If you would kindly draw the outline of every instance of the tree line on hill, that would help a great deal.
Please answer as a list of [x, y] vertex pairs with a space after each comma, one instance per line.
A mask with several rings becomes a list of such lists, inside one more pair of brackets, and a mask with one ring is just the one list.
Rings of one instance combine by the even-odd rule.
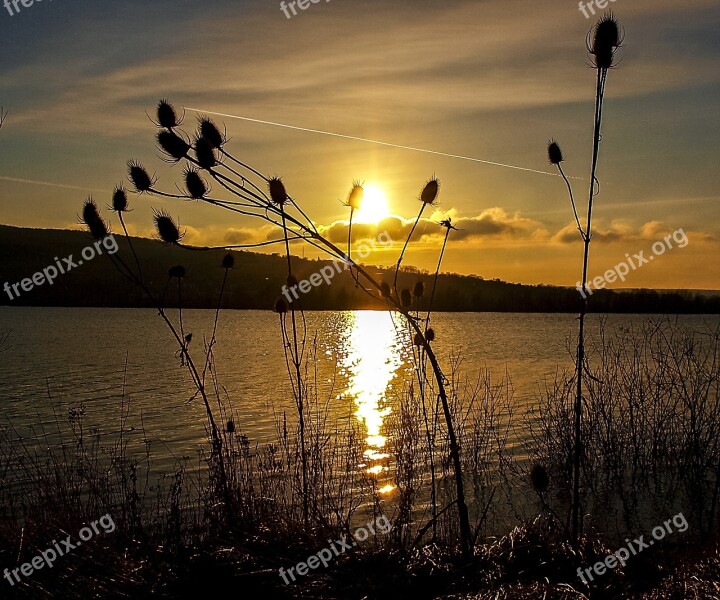
[[[524, 285], [455, 274], [440, 274], [434, 300], [434, 310], [460, 312], [577, 312], [581, 296], [576, 289], [545, 285]], [[59, 277], [50, 285], [45, 283], [12, 299], [0, 289], [0, 305], [52, 306], [149, 307], [153, 305], [139, 288], [124, 278], [114, 267], [107, 256], [98, 256]], [[140, 260], [148, 287], [160, 295], [167, 284], [169, 267], [181, 265], [187, 269], [182, 288], [182, 304], [189, 308], [216, 308], [224, 272], [220, 265], [227, 251], [192, 252], [143, 238], [133, 238], [133, 244]], [[0, 285], [16, 283], [55, 263], [55, 257], [80, 256], [80, 251], [92, 242], [87, 234], [79, 231], [35, 229], [0, 226]], [[223, 307], [231, 309], [272, 309], [286, 282], [287, 265], [282, 255], [239, 251], [234, 253], [235, 265], [228, 279], [223, 297]], [[720, 296], [687, 292], [660, 292], [652, 290], [623, 291], [596, 290], [591, 297], [590, 311], [603, 313], [720, 314]], [[314, 310], [382, 309], [385, 304], [371, 298], [357, 287], [349, 271], [335, 272], [330, 285], [322, 283], [301, 295], [303, 309]], [[300, 282], [331, 263], [322, 260], [293, 257], [293, 273]], [[406, 287], [412, 290], [417, 281], [423, 281], [427, 290], [432, 286], [433, 275], [410, 268], [403, 271], [398, 278], [399, 288]], [[376, 267], [367, 267], [384, 281], [392, 282], [393, 271]], [[176, 286], [168, 286], [165, 305], [176, 306], [178, 299]], [[132, 261], [126, 239], [117, 235], [120, 256]]]

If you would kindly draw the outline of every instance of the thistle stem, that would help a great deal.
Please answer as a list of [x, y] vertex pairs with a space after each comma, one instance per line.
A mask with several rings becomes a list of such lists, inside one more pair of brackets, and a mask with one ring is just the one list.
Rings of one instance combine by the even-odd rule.
[[585, 317], [587, 313], [588, 303], [586, 284], [587, 280], [591, 234], [593, 201], [595, 194], [596, 171], [598, 165], [605, 81], [608, 69], [599, 68], [597, 77], [592, 163], [590, 180], [587, 219], [583, 240], [584, 244], [581, 308], [579, 318], [579, 330], [577, 352], [577, 385], [574, 410], [574, 441], [573, 474], [572, 531], [573, 544], [577, 546], [581, 528], [580, 517], [580, 488], [582, 449], [583, 368], [585, 357]]
[[397, 262], [396, 268], [394, 276], [393, 286], [396, 296], [398, 295], [397, 288], [397, 281], [400, 267], [406, 250], [414, 232], [424, 211], [426, 204], [423, 202], [417, 217], [405, 242], [402, 250]]

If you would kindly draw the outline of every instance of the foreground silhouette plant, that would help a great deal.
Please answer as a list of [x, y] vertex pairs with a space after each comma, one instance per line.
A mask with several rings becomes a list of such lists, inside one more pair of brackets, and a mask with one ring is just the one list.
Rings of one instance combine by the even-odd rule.
[[585, 368], [585, 318], [588, 307], [588, 295], [587, 284], [589, 252], [592, 235], [592, 219], [593, 201], [598, 192], [596, 172], [598, 164], [605, 89], [608, 71], [614, 64], [615, 54], [622, 41], [618, 22], [611, 13], [603, 17], [589, 34], [587, 48], [597, 75], [593, 135], [593, 146], [586, 225], [582, 227], [577, 212], [572, 187], [561, 166], [564, 156], [558, 143], [552, 139], [548, 147], [548, 160], [557, 167], [567, 186], [574, 216], [583, 244], [582, 288], [576, 363], [576, 391], [574, 407], [573, 491], [572, 496], [572, 519], [571, 532], [573, 541], [576, 545], [581, 527], [580, 518], [580, 487], [582, 448], [583, 372]]
[[[179, 347], [177, 355], [180, 359], [181, 365], [187, 367], [194, 385], [203, 402], [208, 420], [212, 443], [212, 461], [217, 459], [220, 491], [225, 503], [226, 516], [232, 520], [233, 511], [223, 450], [223, 437], [215, 418], [206, 389], [205, 378], [215, 333], [210, 343], [205, 365], [201, 373], [188, 350], [193, 335], [184, 331], [182, 317], [182, 281], [186, 273], [185, 268], [178, 265], [169, 269], [167, 281], [162, 295], [159, 299], [148, 287], [143, 278], [139, 260], [128, 235], [122, 215], [129, 208], [125, 191], [121, 188], [116, 188], [113, 194], [113, 203], [110, 209], [118, 213], [124, 231], [137, 266], [137, 272], [128, 266], [119, 254], [107, 255], [121, 274], [144, 291], [156, 307]], [[100, 216], [97, 206], [92, 198], [88, 198], [83, 205], [80, 220], [96, 240], [101, 240], [111, 234], [108, 226]], [[162, 241], [168, 244], [177, 243], [182, 239], [182, 234], [170, 217], [164, 213], [156, 211], [154, 220]], [[179, 325], [174, 324], [165, 310], [165, 297], [168, 286], [173, 279], [177, 280], [179, 313]], [[150, 185], [150, 179], [141, 167], [133, 163], [129, 165], [130, 179], [136, 184], [137, 190]]]
[[[226, 137], [209, 118], [202, 117], [192, 139], [179, 129], [182, 122], [169, 102], [161, 100], [157, 108], [158, 144], [170, 164], [184, 163], [185, 190], [178, 193], [163, 192], [156, 187], [157, 181], [139, 162], [129, 161], [129, 178], [137, 193], [169, 198], [200, 201], [237, 214], [258, 219], [276, 227], [280, 237], [256, 244], [229, 245], [213, 248], [191, 248], [182, 243], [183, 235], [172, 217], [163, 211], [155, 211], [155, 225], [162, 242], [183, 248], [198, 250], [246, 248], [279, 243], [284, 245], [288, 268], [288, 286], [298, 283], [292, 272], [290, 241], [300, 240], [349, 265], [356, 282], [367, 294], [403, 315], [432, 369], [446, 424], [451, 462], [454, 472], [461, 546], [464, 557], [472, 555], [470, 524], [464, 489], [459, 445], [446, 390], [446, 379], [429, 342], [432, 332], [411, 314], [412, 294], [407, 290], [397, 294], [397, 275], [412, 232], [406, 241], [396, 268], [393, 294], [386, 282], [379, 282], [349, 256], [350, 250], [346, 253], [319, 232], [314, 223], [287, 192], [280, 178], [270, 178], [230, 154], [226, 148]], [[300, 370], [303, 358], [305, 341], [303, 312], [298, 300], [287, 304], [281, 298], [274, 307], [280, 318], [289, 372], [298, 409], [301, 451], [303, 520], [306, 526], [309, 520], [307, 451], [305, 445], [305, 389]], [[162, 310], [161, 315], [171, 328], [193, 375], [193, 381], [201, 392], [214, 433], [216, 429], [213, 413], [202, 388], [203, 382], [195, 368], [182, 335], [176, 332]], [[425, 207], [435, 202], [439, 187], [438, 181], [432, 178], [419, 196], [422, 204], [415, 226]], [[355, 183], [348, 202], [352, 214], [359, 207], [362, 199], [361, 186]], [[92, 214], [84, 221], [95, 235], [107, 235], [98, 224], [99, 217]], [[208, 177], [234, 199], [215, 197], [203, 176]], [[144, 286], [141, 276], [136, 276], [118, 257], [118, 267], [125, 275]], [[284, 324], [289, 313], [290, 329]], [[297, 313], [302, 327], [299, 335]]]

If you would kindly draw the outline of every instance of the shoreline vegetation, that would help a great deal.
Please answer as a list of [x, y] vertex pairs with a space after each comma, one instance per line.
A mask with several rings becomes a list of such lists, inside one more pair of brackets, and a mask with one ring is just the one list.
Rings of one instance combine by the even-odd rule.
[[[432, 310], [439, 312], [517, 312], [576, 313], [580, 294], [577, 289], [557, 286], [516, 284], [470, 276], [440, 273]], [[0, 292], [0, 305], [18, 306], [133, 307], [152, 307], [152, 303], [134, 286], [102, 261], [93, 261], [65, 275], [50, 286], [24, 293], [13, 301]], [[2, 281], [17, 282], [52, 263], [54, 256], [78, 255], [88, 242], [87, 234], [81, 231], [22, 228], [0, 225], [0, 254], [5, 258], [0, 271]], [[179, 248], [163, 246], [150, 239], [132, 237], [132, 243], [152, 282], [164, 282], [168, 264], [183, 264], [187, 270], [183, 302], [183, 307], [215, 309], [217, 302], [213, 273], [227, 251], [189, 252]], [[720, 291], [595, 290], [588, 312], [601, 313], [673, 314], [720, 314]], [[286, 279], [287, 262], [283, 256], [244, 251], [231, 252], [241, 276], [230, 280], [224, 295], [224, 308], [271, 310]], [[352, 274], [346, 271], [338, 274], [329, 286], [322, 285], [303, 295], [303, 310], [373, 310], [384, 309], [356, 288]], [[317, 272], [325, 265], [332, 266], [332, 261], [305, 259], [293, 255], [292, 262], [297, 279], [301, 280]], [[429, 287], [434, 275], [405, 266], [399, 273], [398, 284], [412, 287], [418, 279]], [[367, 267], [380, 278], [392, 274], [393, 268]], [[127, 240], [117, 234], [121, 254], [129, 253]], [[168, 298], [168, 306], [174, 306], [174, 298]]]
[[[466, 381], [455, 371], [448, 374], [448, 390], [460, 444], [473, 539], [473, 556], [465, 561], [460, 553], [457, 521], [452, 514], [454, 488], [451, 464], [444, 458], [435, 464], [437, 516], [432, 520], [428, 489], [431, 458], [425, 447], [424, 416], [416, 385], [396, 390], [386, 433], [394, 494], [379, 494], [374, 477], [363, 469], [364, 434], [358, 422], [331, 423], [323, 398], [316, 398], [312, 351], [302, 375], [307, 395], [306, 430], [308, 523], [304, 523], [297, 415], [279, 415], [275, 441], [260, 445], [244, 434], [234, 408], [245, 399], [223, 398], [220, 432], [227, 489], [221, 487], [211, 434], [198, 455], [206, 468], [193, 475], [186, 458], [178, 460], [174, 471], [158, 476], [152, 469], [153, 449], [124, 389], [117, 389], [118, 418], [100, 420], [84, 407], [66, 405], [54, 422], [36, 425], [37, 446], [17, 434], [9, 423], [0, 423], [0, 567], [15, 568], [66, 535], [80, 530], [104, 513], [110, 515], [117, 529], [62, 558], [53, 569], [39, 570], [12, 588], [5, 583], [3, 598], [191, 598], [229, 588], [258, 593], [268, 598], [559, 598], [715, 598], [720, 567], [718, 529], [720, 514], [720, 326], [692, 332], [666, 317], [616, 331], [605, 328], [588, 343], [596, 359], [586, 374], [582, 492], [584, 528], [576, 548], [570, 543], [573, 433], [574, 371], [561, 372], [544, 389], [526, 415], [514, 410], [512, 382], [482, 373], [476, 381]], [[385, 516], [391, 527], [386, 535], [373, 536], [324, 567], [287, 586], [279, 575], [365, 522]], [[644, 534], [646, 542], [654, 528], [682, 511], [688, 526], [585, 584], [577, 576]], [[519, 426], [529, 430], [529, 439], [522, 449], [509, 445], [510, 432]], [[447, 440], [437, 439], [436, 453], [447, 456]]]

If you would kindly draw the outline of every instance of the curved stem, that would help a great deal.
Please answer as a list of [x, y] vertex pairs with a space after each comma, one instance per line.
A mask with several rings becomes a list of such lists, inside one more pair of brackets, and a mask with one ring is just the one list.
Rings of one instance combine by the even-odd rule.
[[569, 194], [575, 220], [582, 239], [585, 240], [585, 233], [580, 223], [579, 217], [577, 211], [573, 192], [572, 187], [562, 168], [562, 165], [558, 163], [557, 166], [562, 177], [566, 184]]
[[399, 270], [406, 250], [414, 232], [426, 206], [427, 205], [423, 202], [420, 210], [418, 215], [408, 236], [405, 242], [402, 250], [397, 262], [393, 283], [393, 288], [397, 297], [397, 282]]

